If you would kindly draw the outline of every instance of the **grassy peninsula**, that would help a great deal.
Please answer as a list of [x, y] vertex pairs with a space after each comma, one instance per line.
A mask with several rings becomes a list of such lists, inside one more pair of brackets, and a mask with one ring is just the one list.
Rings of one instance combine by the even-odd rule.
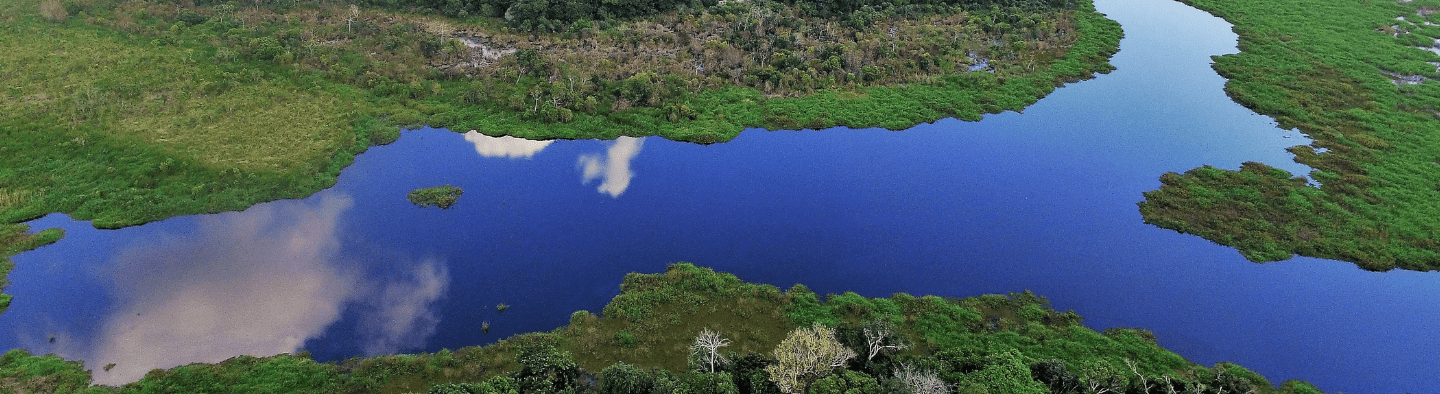
[[[1081, 325], [1079, 315], [1050, 309], [1046, 300], [1028, 292], [957, 299], [898, 293], [888, 298], [867, 298], [851, 293], [821, 297], [799, 284], [784, 292], [775, 286], [746, 283], [734, 276], [680, 262], [660, 274], [629, 274], [601, 316], [584, 311], [574, 312], [568, 325], [549, 332], [518, 335], [493, 345], [436, 352], [351, 359], [337, 363], [316, 363], [303, 354], [265, 357], [240, 356], [217, 364], [196, 364], [150, 372], [141, 381], [120, 387], [88, 387], [89, 376], [80, 363], [13, 350], [0, 357], [0, 390], [105, 393], [233, 392], [420, 393], [783, 393], [1004, 393], [1008, 394], [1186, 392], [1219, 393], [1321, 393], [1311, 384], [1290, 380], [1277, 387], [1258, 374], [1232, 363], [1199, 366], [1157, 345], [1155, 336], [1142, 329], [1110, 329], [1099, 333]], [[818, 332], [813, 349], [846, 357], [834, 367], [820, 367], [796, 380], [779, 379], [807, 363], [793, 361], [779, 345], [806, 333]]]
[[1247, 259], [1260, 262], [1288, 259], [1294, 254], [1350, 261], [1367, 270], [1383, 271], [1397, 268], [1422, 271], [1440, 270], [1440, 132], [1440, 57], [1436, 39], [1440, 39], [1440, 1], [1208, 0], [1180, 0], [1230, 21], [1239, 36], [1240, 53], [1216, 58], [1215, 69], [1229, 80], [1225, 90], [1235, 101], [1278, 120], [1282, 128], [1297, 128], [1315, 139], [1314, 145], [1291, 148], [1297, 161], [1316, 169], [1311, 175], [1320, 187], [1308, 186], [1306, 180], [1259, 163], [1247, 163], [1237, 172], [1206, 167], [1162, 176], [1162, 188], [1147, 193], [1139, 208], [1147, 222], [1238, 248]]
[[12, 223], [60, 211], [104, 228], [121, 227], [178, 215], [241, 209], [257, 202], [307, 195], [333, 183], [337, 172], [367, 147], [396, 139], [398, 126], [429, 125], [538, 139], [659, 135], [673, 139], [706, 143], [730, 140], [744, 127], [793, 128], [841, 125], [901, 128], [950, 116], [974, 120], [984, 113], [1022, 109], [1060, 84], [1110, 70], [1106, 60], [1117, 49], [1120, 29], [1084, 2], [973, 1], [911, 5], [875, 3], [840, 16], [806, 9], [804, 5], [759, 1], [688, 7], [628, 18], [578, 19], [559, 32], [523, 31], [494, 16], [444, 17], [431, 8], [401, 3], [382, 8], [352, 8], [341, 2], [247, 2], [243, 3], [92, 0], [0, 0], [0, 60], [5, 91], [0, 98], [0, 192], [17, 200], [0, 212], [0, 222]]

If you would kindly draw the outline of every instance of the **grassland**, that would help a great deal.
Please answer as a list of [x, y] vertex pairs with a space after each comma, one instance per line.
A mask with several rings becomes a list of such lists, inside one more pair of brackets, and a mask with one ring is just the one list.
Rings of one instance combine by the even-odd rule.
[[1431, 0], [1401, 1], [1245, 0], [1181, 0], [1230, 21], [1239, 36], [1240, 53], [1218, 57], [1213, 68], [1229, 80], [1225, 90], [1237, 102], [1276, 119], [1284, 128], [1297, 128], [1315, 139], [1313, 145], [1291, 148], [1297, 161], [1315, 168], [1311, 176], [1320, 186], [1308, 186], [1305, 180], [1258, 163], [1247, 163], [1240, 171], [1226, 171], [1207, 167], [1163, 176], [1161, 189], [1147, 193], [1139, 208], [1147, 222], [1238, 248], [1245, 257], [1258, 262], [1287, 259], [1296, 254], [1349, 261], [1369, 270], [1403, 269], [1425, 271], [1440, 269], [1440, 154], [1440, 84], [1432, 79], [1440, 78], [1440, 56], [1433, 51], [1440, 34], [1439, 2]]
[[[1081, 325], [1079, 315], [1051, 310], [1045, 300], [1027, 292], [959, 299], [901, 294], [886, 298], [867, 298], [851, 293], [821, 297], [798, 284], [783, 292], [775, 286], [746, 283], [736, 277], [683, 263], [673, 265], [663, 274], [627, 274], [619, 295], [604, 308], [603, 317], [582, 310], [573, 314], [569, 325], [550, 332], [519, 335], [489, 346], [431, 353], [358, 358], [336, 363], [316, 363], [303, 354], [266, 357], [240, 356], [218, 364], [197, 364], [149, 372], [141, 381], [120, 387], [90, 387], [87, 392], [151, 393], [182, 392], [315, 392], [338, 393], [479, 392], [493, 391], [454, 391], [464, 382], [530, 387], [519, 392], [556, 392], [525, 385], [541, 381], [581, 393], [617, 393], [614, 368], [625, 368], [654, 382], [669, 379], [681, 386], [724, 380], [739, 393], [777, 393], [763, 367], [773, 362], [770, 351], [793, 329], [819, 323], [837, 329], [837, 338], [860, 354], [851, 363], [812, 385], [809, 393], [852, 392], [896, 392], [893, 370], [907, 364], [934, 373], [954, 392], [1057, 393], [1124, 392], [1319, 393], [1315, 387], [1300, 381], [1288, 381], [1277, 387], [1256, 373], [1226, 362], [1210, 367], [1199, 366], [1158, 346], [1152, 334], [1140, 329], [1113, 329], [1098, 333]], [[49, 356], [36, 356], [14, 349], [0, 358], [0, 388], [63, 392], [86, 387], [89, 379], [81, 364]], [[689, 359], [689, 346], [702, 329], [712, 329], [733, 342], [724, 349], [732, 362], [714, 374], [702, 372]], [[889, 340], [912, 345], [907, 350], [881, 353], [869, 359], [862, 331], [879, 321], [896, 328]]]

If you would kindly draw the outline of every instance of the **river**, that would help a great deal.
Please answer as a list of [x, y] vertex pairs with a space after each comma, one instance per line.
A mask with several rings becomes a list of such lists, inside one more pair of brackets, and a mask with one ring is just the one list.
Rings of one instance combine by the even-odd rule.
[[[876, 297], [901, 292], [959, 297], [1030, 290], [1049, 298], [1058, 310], [1074, 309], [1090, 328], [1141, 327], [1155, 332], [1162, 345], [1197, 363], [1238, 362], [1276, 382], [1305, 379], [1330, 392], [1424, 392], [1440, 385], [1440, 341], [1427, 334], [1440, 324], [1440, 284], [1435, 273], [1361, 271], [1348, 263], [1305, 258], [1265, 264], [1249, 263], [1231, 248], [1144, 224], [1135, 206], [1143, 192], [1157, 188], [1160, 174], [1208, 165], [1233, 169], [1254, 160], [1302, 174], [1308, 171], [1282, 149], [1310, 140], [1228, 100], [1208, 56], [1236, 52], [1235, 38], [1225, 21], [1169, 0], [1096, 0], [1097, 7], [1126, 29], [1114, 72], [1061, 88], [1021, 113], [988, 114], [982, 122], [941, 121], [904, 130], [746, 131], [730, 143], [702, 146], [658, 139], [535, 142], [427, 129], [405, 131], [400, 141], [362, 153], [334, 187], [305, 199], [265, 203], [242, 212], [180, 217], [126, 229], [101, 231], [57, 214], [30, 223], [37, 228], [63, 227], [69, 235], [57, 244], [19, 255], [7, 291], [16, 299], [0, 320], [0, 346], [83, 359], [93, 368], [117, 362], [111, 372], [95, 371], [98, 383], [121, 383], [137, 379], [150, 368], [307, 349], [324, 361], [366, 354], [427, 351], [488, 343], [515, 333], [553, 329], [577, 310], [597, 311], [614, 295], [625, 272], [661, 272], [667, 263], [687, 261], [783, 288], [802, 282], [821, 294], [849, 291]], [[452, 184], [466, 190], [458, 205], [448, 210], [416, 208], [403, 198], [410, 189]]]

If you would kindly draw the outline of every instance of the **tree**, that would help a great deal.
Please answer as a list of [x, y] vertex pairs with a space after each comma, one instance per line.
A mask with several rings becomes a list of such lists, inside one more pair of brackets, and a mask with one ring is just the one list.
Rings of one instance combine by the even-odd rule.
[[854, 351], [846, 347], [835, 338], [835, 330], [817, 323], [810, 328], [801, 328], [791, 332], [777, 347], [774, 352], [776, 363], [765, 368], [771, 375], [770, 379], [784, 392], [794, 394], [803, 393], [810, 383], [829, 374], [836, 367], [844, 366], [848, 360], [857, 355]]
[[896, 370], [895, 374], [895, 378], [903, 383], [905, 387], [909, 389], [910, 394], [949, 394], [948, 386], [933, 372], [916, 370], [913, 366], [907, 364]]
[[601, 373], [601, 379], [600, 392], [604, 394], [646, 394], [651, 393], [656, 380], [648, 373], [632, 365], [623, 362], [619, 362], [604, 369]]
[[578, 387], [582, 372], [569, 353], [558, 349], [550, 344], [528, 344], [522, 346], [516, 357], [516, 361], [522, 367], [510, 375], [518, 385], [521, 392], [534, 393], [563, 392]]
[[702, 364], [709, 373], [714, 373], [717, 366], [725, 365], [729, 360], [719, 354], [718, 349], [730, 345], [730, 340], [722, 337], [717, 333], [708, 329], [702, 329], [702, 330], [691, 347], [691, 352], [692, 360], [698, 361], [698, 364]]
[[892, 324], [884, 320], [876, 320], [863, 328], [863, 331], [869, 352], [866, 360], [873, 360], [876, 355], [882, 352], [893, 352], [903, 350], [909, 348], [909, 345], [898, 341], [900, 339], [896, 335]]
[[359, 9], [356, 5], [352, 4], [349, 6], [349, 10], [346, 21], [347, 23], [347, 33], [352, 33], [352, 25], [355, 20], [359, 17], [360, 13]]

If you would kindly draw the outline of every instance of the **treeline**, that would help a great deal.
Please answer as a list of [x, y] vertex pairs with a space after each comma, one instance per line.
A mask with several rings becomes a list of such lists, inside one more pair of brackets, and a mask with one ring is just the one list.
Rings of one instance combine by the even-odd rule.
[[[408, 9], [424, 13], [439, 13], [449, 16], [462, 18], [476, 16], [503, 18], [513, 27], [521, 30], [556, 32], [570, 29], [572, 24], [647, 16], [672, 11], [694, 10], [717, 6], [725, 1], [719, 0], [364, 0], [362, 4], [393, 9]], [[982, 10], [994, 8], [1050, 9], [1075, 8], [1075, 0], [801, 0], [785, 0], [785, 4], [803, 9], [805, 17], [863, 19], [863, 12], [902, 9], [911, 14], [921, 11], [949, 10], [955, 8], [970, 10]], [[741, 0], [731, 3], [745, 3]]]
[[1085, 328], [1074, 312], [1055, 312], [1045, 299], [1028, 292], [959, 299], [898, 294], [888, 298], [868, 298], [848, 293], [821, 298], [800, 284], [784, 292], [773, 286], [744, 283], [735, 277], [681, 262], [661, 274], [628, 274], [620, 294], [605, 309], [604, 318], [584, 311], [573, 314], [569, 325], [548, 333], [523, 334], [490, 346], [422, 354], [357, 358], [338, 363], [316, 363], [303, 354], [261, 358], [242, 356], [217, 364], [197, 364], [149, 372], [141, 381], [120, 387], [88, 387], [89, 377], [78, 363], [13, 350], [0, 357], [0, 391], [71, 393], [272, 392], [484, 394], [558, 393], [617, 394], [787, 394], [996, 393], [1015, 394], [1184, 393], [1207, 394], [1320, 394], [1311, 384], [1293, 380], [1276, 387], [1260, 375], [1232, 363], [1198, 366], [1158, 346], [1154, 335], [1142, 329], [1109, 329], [1102, 333]]

